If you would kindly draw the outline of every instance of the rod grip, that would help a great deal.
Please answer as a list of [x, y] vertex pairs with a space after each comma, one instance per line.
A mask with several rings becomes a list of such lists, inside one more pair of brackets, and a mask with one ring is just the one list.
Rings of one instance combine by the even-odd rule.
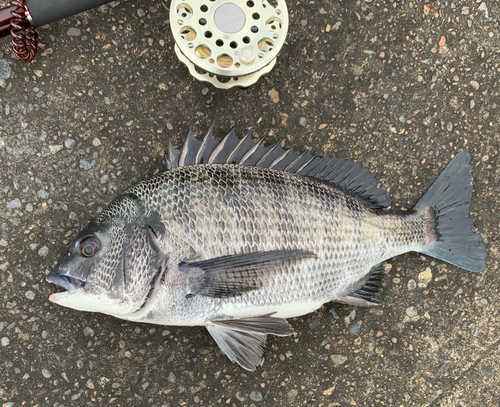
[[99, 6], [110, 2], [113, 0], [26, 0], [26, 6], [32, 21], [33, 26], [38, 27], [60, 20], [79, 13]]

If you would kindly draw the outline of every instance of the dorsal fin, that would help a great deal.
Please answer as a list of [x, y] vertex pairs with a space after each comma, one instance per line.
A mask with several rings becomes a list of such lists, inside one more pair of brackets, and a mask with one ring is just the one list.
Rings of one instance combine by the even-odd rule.
[[170, 142], [166, 161], [167, 169], [190, 165], [203, 164], [236, 164], [263, 167], [290, 172], [314, 178], [333, 185], [359, 197], [365, 201], [373, 208], [390, 208], [390, 199], [386, 188], [378, 187], [379, 181], [365, 169], [348, 159], [338, 159], [334, 157], [320, 157], [312, 155], [309, 151], [299, 154], [295, 153], [292, 148], [284, 150], [279, 143], [273, 147], [266, 147], [262, 145], [265, 138], [257, 142], [252, 141], [252, 129], [243, 138], [239, 140], [233, 127], [223, 140], [218, 140], [213, 136], [215, 124], [212, 124], [203, 141], [198, 141], [190, 130], [179, 155]]
[[202, 144], [202, 142], [196, 139], [192, 130], [190, 129], [184, 143], [184, 145], [181, 151], [179, 159], [179, 167], [197, 164], [196, 161], [197, 154]]
[[179, 154], [175, 148], [174, 148], [171, 140], [169, 140], [168, 152], [166, 157], [165, 158], [165, 164], [168, 170], [170, 169], [179, 167], [178, 158], [179, 160]]
[[282, 156], [285, 152], [285, 150], [281, 147], [280, 142], [273, 147], [269, 149], [266, 153], [255, 165], [256, 166], [264, 168], [272, 168], [272, 166], [273, 162]]
[[219, 143], [212, 153], [209, 159], [208, 164], [222, 164], [229, 163], [227, 160], [237, 146], [239, 145], [240, 141], [236, 135], [235, 131], [235, 127], [232, 127], [229, 132]]

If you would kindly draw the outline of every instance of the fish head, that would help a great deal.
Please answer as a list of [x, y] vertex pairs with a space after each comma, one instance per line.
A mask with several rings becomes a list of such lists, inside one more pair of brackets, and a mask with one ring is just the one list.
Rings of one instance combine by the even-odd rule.
[[136, 210], [132, 216], [117, 215], [111, 210], [111, 216], [99, 216], [80, 232], [71, 245], [69, 251], [46, 277], [47, 281], [57, 285], [66, 291], [51, 294], [49, 301], [65, 307], [83, 311], [99, 312], [124, 318], [135, 312], [143, 306], [155, 287], [156, 278], [163, 268], [164, 257], [159, 248], [160, 235], [149, 224], [157, 225], [149, 220]]

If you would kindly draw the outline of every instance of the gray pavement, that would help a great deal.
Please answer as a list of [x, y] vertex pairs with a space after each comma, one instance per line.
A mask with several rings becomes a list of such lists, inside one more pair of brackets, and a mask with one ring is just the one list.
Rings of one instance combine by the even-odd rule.
[[[165, 1], [118, 1], [38, 30], [42, 47], [34, 63], [25, 64], [14, 59], [8, 39], [0, 40], [0, 227], [0, 399], [4, 406], [86, 406], [97, 405], [134, 406], [302, 406], [498, 406], [500, 398], [500, 343], [499, 210], [500, 4], [492, 1], [288, 1], [291, 23], [288, 38], [273, 72], [250, 88], [224, 91], [194, 80], [175, 56]], [[261, 368], [252, 374], [231, 363], [203, 328], [168, 327], [131, 323], [102, 315], [74, 311], [51, 304], [46, 298], [57, 288], [45, 282], [45, 276], [64, 253], [70, 240], [108, 201], [132, 183], [162, 170], [163, 152], [169, 138], [179, 147], [190, 126], [200, 136], [216, 118], [219, 138], [236, 122], [240, 135], [252, 126], [259, 137], [269, 133], [268, 144], [285, 138], [285, 146], [357, 160], [390, 188], [394, 208], [410, 208], [458, 150], [469, 147], [474, 170], [472, 213], [489, 249], [486, 270], [477, 275], [417, 254], [406, 254], [391, 261], [392, 269], [384, 281], [383, 304], [371, 310], [329, 303], [310, 315], [290, 320], [297, 334], [286, 338], [270, 337]]]

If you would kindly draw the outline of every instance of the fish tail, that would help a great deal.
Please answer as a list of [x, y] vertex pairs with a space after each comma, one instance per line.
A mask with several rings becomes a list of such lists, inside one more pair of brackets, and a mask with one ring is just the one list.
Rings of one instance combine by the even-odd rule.
[[418, 212], [424, 214], [431, 224], [429, 231], [432, 236], [421, 253], [428, 255], [473, 272], [484, 271], [486, 254], [485, 246], [481, 236], [474, 225], [469, 213], [472, 194], [472, 176], [470, 162], [470, 155], [467, 149], [457, 154], [427, 191], [420, 199], [413, 209]]

